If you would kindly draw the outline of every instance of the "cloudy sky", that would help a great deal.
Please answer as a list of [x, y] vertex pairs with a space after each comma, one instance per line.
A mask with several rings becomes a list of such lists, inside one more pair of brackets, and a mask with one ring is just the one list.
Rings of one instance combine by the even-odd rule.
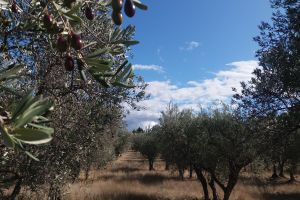
[[150, 7], [148, 12], [138, 11], [134, 18], [126, 18], [125, 21], [136, 25], [136, 38], [141, 43], [132, 49], [133, 56], [129, 59], [134, 65], [135, 73], [143, 76], [149, 86], [145, 91], [151, 95], [150, 99], [140, 103], [147, 110], [139, 111], [133, 111], [126, 119], [129, 129], [154, 125], [168, 102], [172, 101], [176, 103], [182, 108], [197, 108], [199, 104], [206, 106], [216, 100], [228, 101], [233, 93], [232, 87], [240, 88], [240, 82], [250, 80], [253, 69], [258, 66], [255, 56], [255, 52], [258, 47], [252, 38], [259, 34], [258, 26], [261, 21], [269, 21], [272, 11], [267, 0], [187, 0], [183, 1], [175, 0], [154, 1], [142, 0]]

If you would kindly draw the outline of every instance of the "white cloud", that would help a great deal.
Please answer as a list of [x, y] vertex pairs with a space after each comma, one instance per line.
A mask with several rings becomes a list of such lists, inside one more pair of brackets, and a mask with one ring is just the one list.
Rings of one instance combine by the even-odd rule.
[[178, 104], [181, 109], [186, 108], [191, 108], [198, 109], [200, 104], [205, 107], [217, 100], [227, 101], [234, 93], [231, 88], [235, 87], [238, 91], [241, 89], [240, 82], [251, 80], [253, 70], [259, 66], [257, 61], [250, 60], [250, 61], [233, 62], [226, 65], [231, 69], [218, 71], [213, 78], [202, 81], [188, 81], [185, 87], [180, 87], [168, 81], [154, 81], [148, 82], [149, 85], [146, 89], [146, 93], [151, 95], [151, 98], [139, 104], [147, 109], [146, 110], [138, 111], [132, 111], [128, 116], [126, 120], [130, 129], [135, 128], [139, 126], [144, 127], [150, 125], [152, 126], [157, 123], [160, 116], [160, 112], [165, 109], [167, 104], [171, 101]]
[[196, 41], [189, 41], [191, 42], [186, 42], [184, 46], [179, 48], [181, 49], [179, 50], [190, 51], [191, 51], [199, 47], [200, 45], [200, 43]]
[[136, 64], [132, 66], [134, 67], [133, 68], [136, 70], [149, 70], [161, 72], [165, 72], [163, 71], [163, 67], [156, 65], [146, 65]]

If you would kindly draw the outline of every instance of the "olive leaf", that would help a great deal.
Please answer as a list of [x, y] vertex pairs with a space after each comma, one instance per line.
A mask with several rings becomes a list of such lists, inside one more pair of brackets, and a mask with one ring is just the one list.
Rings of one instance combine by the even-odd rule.
[[114, 44], [123, 44], [128, 47], [129, 46], [135, 45], [139, 44], [139, 41], [135, 40], [118, 40], [111, 43]]
[[[1, 136], [7, 146], [24, 150], [22, 143], [31, 144], [42, 144], [47, 143], [53, 139], [51, 135], [55, 132], [53, 128], [42, 125], [40, 125], [50, 121], [48, 119], [42, 116], [44, 114], [50, 110], [53, 104], [40, 96], [34, 96], [32, 92], [31, 92], [23, 98], [15, 108], [12, 113], [8, 121], [10, 122], [8, 125], [3, 123], [0, 124], [0, 128]], [[5, 128], [9, 125], [9, 129]]]
[[108, 49], [109, 48], [100, 48], [102, 49], [98, 49], [96, 50], [92, 53], [86, 56], [87, 58], [91, 58], [98, 57], [106, 53], [107, 53]]
[[46, 127], [44, 128], [33, 129], [29, 128], [19, 128], [14, 130], [12, 137], [15, 138], [24, 143], [31, 144], [42, 144], [47, 143], [52, 140], [51, 134], [54, 132], [54, 129]]
[[147, 6], [138, 0], [133, 0], [134, 5], [140, 9], [143, 10], [148, 10], [148, 6]]
[[[1, 4], [0, 9], [4, 9], [4, 5], [5, 7], [8, 3], [8, 1], [0, 0], [0, 6]], [[3, 6], [3, 7], [2, 8], [2, 6]]]
[[2, 63], [0, 70], [0, 91], [5, 91], [15, 95], [20, 96], [19, 92], [18, 92], [14, 89], [12, 87], [6, 86], [4, 85], [5, 81], [12, 80], [22, 77], [21, 76], [19, 73], [23, 71], [23, 69], [24, 69], [22, 65], [16, 65], [15, 63], [5, 62], [7, 63]]
[[22, 127], [28, 123], [32, 122], [33, 119], [37, 116], [43, 115], [45, 113], [53, 106], [53, 104], [39, 96], [38, 97], [34, 97], [30, 94], [24, 98], [24, 100], [19, 107], [13, 113], [12, 117], [13, 123], [15, 128], [19, 128]]

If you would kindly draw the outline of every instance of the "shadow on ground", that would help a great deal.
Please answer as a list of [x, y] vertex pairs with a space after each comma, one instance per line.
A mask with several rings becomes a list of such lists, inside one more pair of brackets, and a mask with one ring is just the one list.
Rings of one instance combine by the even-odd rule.
[[[104, 194], [95, 196], [91, 198], [88, 199], [93, 200], [183, 200], [181, 199], [174, 199], [166, 198], [159, 196], [155, 195], [131, 193], [107, 193], [109, 194]], [[184, 198], [184, 200], [198, 200], [200, 199], [194, 198]]]
[[94, 179], [93, 181], [97, 181], [99, 180], [106, 181], [111, 180], [109, 181], [122, 182], [132, 182], [137, 181], [145, 185], [153, 185], [162, 184], [164, 181], [169, 180], [182, 181], [179, 177], [169, 176], [164, 175], [160, 174], [150, 174], [136, 173], [132, 174], [128, 173], [126, 174], [121, 175], [119, 174], [104, 174]]
[[269, 178], [268, 179], [264, 179], [257, 177], [240, 177], [239, 180], [241, 182], [245, 185], [251, 186], [255, 185], [256, 186], [262, 187], [267, 186], [281, 186], [294, 184], [298, 184], [298, 182], [295, 182], [291, 183], [288, 178], [280, 177], [275, 179]]
[[278, 193], [274, 194], [263, 194], [263, 199], [266, 200], [300, 200], [300, 193], [291, 193], [285, 194]]
[[141, 170], [140, 168], [126, 167], [117, 167], [119, 168], [114, 168], [109, 171], [114, 172], [122, 172], [129, 173], [138, 171], [142, 171]]
[[142, 175], [144, 176], [140, 177], [139, 181], [144, 184], [148, 185], [152, 185], [161, 184], [164, 180], [168, 178], [169, 180], [169, 177], [166, 177], [162, 175], [156, 174], [145, 174], [147, 175]]

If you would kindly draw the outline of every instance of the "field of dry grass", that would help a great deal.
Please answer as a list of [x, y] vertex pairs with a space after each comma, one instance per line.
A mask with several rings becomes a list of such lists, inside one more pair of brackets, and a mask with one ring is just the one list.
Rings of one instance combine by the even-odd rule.
[[[196, 200], [201, 199], [202, 193], [201, 186], [195, 177], [191, 179], [186, 178], [184, 181], [178, 180], [176, 172], [169, 171], [165, 171], [163, 161], [159, 160], [155, 163], [155, 171], [152, 172], [148, 171], [147, 161], [140, 155], [135, 152], [129, 151], [123, 155], [104, 170], [90, 172], [90, 177], [87, 181], [83, 180], [70, 186], [65, 198], [69, 200]], [[300, 200], [300, 183], [289, 184], [285, 178], [271, 183], [266, 179], [243, 175], [232, 195], [232, 200]]]

